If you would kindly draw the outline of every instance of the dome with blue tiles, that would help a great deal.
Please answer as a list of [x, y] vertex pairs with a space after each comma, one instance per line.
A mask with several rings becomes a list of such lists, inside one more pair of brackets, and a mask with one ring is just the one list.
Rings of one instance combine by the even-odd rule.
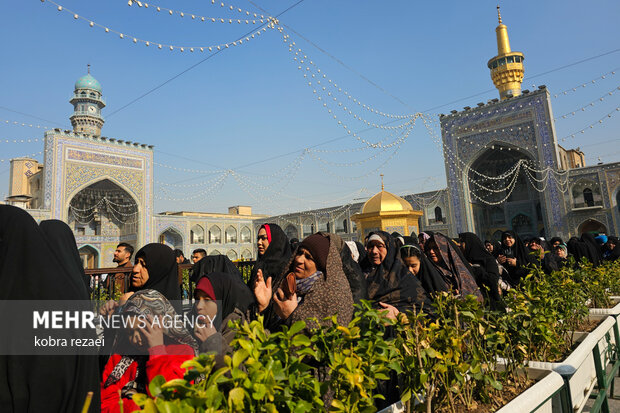
[[99, 92], [99, 93], [103, 92], [100, 84], [89, 72], [88, 74], [78, 79], [75, 84], [75, 89], [91, 89]]

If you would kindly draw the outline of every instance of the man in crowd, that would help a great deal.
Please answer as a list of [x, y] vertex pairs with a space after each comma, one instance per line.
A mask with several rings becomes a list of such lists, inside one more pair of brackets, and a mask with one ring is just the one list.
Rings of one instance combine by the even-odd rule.
[[[130, 268], [133, 267], [131, 260], [134, 250], [133, 246], [124, 242], [118, 244], [113, 257], [113, 262], [117, 264], [117, 268], [128, 267]], [[106, 279], [106, 288], [110, 288], [110, 279], [113, 278], [114, 280], [114, 287], [115, 291], [126, 292], [125, 288], [125, 284], [126, 276], [130, 275], [130, 273], [117, 273]]]
[[189, 259], [185, 258], [184, 255], [183, 251], [179, 249], [174, 249], [177, 264], [190, 264], [190, 263]]
[[197, 249], [193, 251], [192, 254], [191, 258], [193, 263], [195, 264], [207, 255], [206, 250], [202, 249]]

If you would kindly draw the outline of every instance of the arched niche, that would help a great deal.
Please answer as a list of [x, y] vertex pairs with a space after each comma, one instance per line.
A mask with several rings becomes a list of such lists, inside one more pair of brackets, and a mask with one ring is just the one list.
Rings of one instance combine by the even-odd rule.
[[579, 235], [587, 233], [603, 233], [607, 234], [608, 230], [606, 226], [598, 220], [594, 219], [588, 219], [579, 224], [578, 231]]
[[88, 269], [99, 268], [99, 259], [100, 255], [97, 249], [90, 245], [84, 245], [79, 248], [78, 251], [82, 262], [83, 268]]
[[252, 242], [251, 231], [249, 227], [245, 226], [241, 229], [240, 233], [241, 243], [250, 243]]
[[590, 179], [583, 178], [576, 181], [571, 188], [571, 193], [573, 204], [573, 208], [583, 208], [603, 206], [603, 200], [600, 187], [598, 183]]
[[196, 224], [191, 227], [190, 232], [190, 244], [204, 244], [204, 230], [202, 226], [197, 224]]
[[253, 255], [251, 251], [247, 249], [244, 249], [241, 253], [241, 259], [248, 260], [253, 258]]
[[302, 237], [304, 238], [314, 233], [314, 221], [310, 218], [306, 218], [302, 223]]
[[226, 243], [231, 243], [236, 244], [237, 242], [237, 232], [236, 228], [231, 225], [226, 228], [225, 235], [225, 239]]
[[129, 191], [116, 182], [109, 178], [105, 178], [79, 189], [71, 196], [67, 206], [67, 222], [77, 236], [95, 236], [116, 237], [136, 242], [140, 229], [140, 209], [136, 200]]
[[170, 227], [165, 230], [159, 235], [158, 240], [161, 243], [169, 246], [170, 248], [183, 250], [183, 238], [180, 232], [174, 228]]
[[212, 244], [221, 244], [222, 242], [221, 234], [221, 230], [219, 226], [215, 225], [212, 225], [209, 229], [209, 243]]
[[[518, 148], [507, 144], [495, 142], [482, 150], [469, 166], [466, 177], [468, 190], [466, 193], [471, 204], [475, 231], [483, 240], [493, 238], [493, 232], [499, 227], [512, 227], [512, 221], [515, 216], [528, 217], [528, 220], [518, 220], [518, 229], [517, 233], [521, 236], [535, 236], [540, 232], [537, 226], [538, 218], [533, 216], [537, 213], [537, 204], [542, 204], [540, 195], [532, 186], [527, 176], [523, 166], [516, 168], [516, 164], [532, 163], [532, 158], [528, 153]], [[506, 223], [507, 213], [510, 220]], [[542, 179], [532, 173], [538, 179]], [[539, 209], [541, 214], [545, 212]]]
[[294, 238], [299, 239], [299, 232], [296, 226], [292, 225], [293, 224], [289, 224], [285, 227], [284, 231], [288, 239], [290, 240]]
[[233, 250], [229, 250], [226, 255], [232, 261], [238, 260], [238, 256], [237, 252]]

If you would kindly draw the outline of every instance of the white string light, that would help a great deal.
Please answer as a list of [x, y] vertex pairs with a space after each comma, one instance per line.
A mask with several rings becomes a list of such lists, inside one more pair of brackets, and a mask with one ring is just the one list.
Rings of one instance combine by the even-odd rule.
[[157, 162], [153, 162], [155, 166], [157, 166], [173, 170], [182, 172], [186, 172], [194, 174], [218, 174], [224, 172], [224, 170], [202, 170], [196, 169], [180, 168], [161, 163]]
[[8, 125], [12, 125], [19, 126], [35, 128], [40, 129], [52, 129], [51, 127], [38, 125], [30, 124], [16, 121], [12, 121], [3, 119], [0, 119], [0, 123]]
[[125, 39], [129, 40], [134, 44], [141, 43], [147, 46], [153, 46], [160, 50], [178, 51], [183, 52], [187, 51], [191, 53], [195, 52], [201, 52], [219, 50], [243, 44], [244, 42], [248, 42], [263, 33], [270, 29], [275, 29], [278, 20], [273, 18], [268, 18], [269, 22], [265, 27], [259, 28], [248, 35], [243, 39], [236, 40], [231, 42], [205, 46], [180, 46], [146, 40], [120, 32], [95, 22], [76, 13], [51, 0], [42, 0], [42, 3], [46, 1], [56, 6], [58, 11], [64, 11], [72, 15], [75, 20], [82, 20], [88, 23], [90, 27], [98, 27], [103, 29], [107, 33], [113, 33], [118, 35], [120, 39]]
[[585, 111], [588, 107], [593, 107], [596, 103], [604, 101], [605, 98], [612, 95], [619, 90], [620, 90], [620, 86], [618, 86], [613, 89], [597, 99], [592, 101], [585, 105], [579, 108], [572, 111], [566, 113], [560, 116], [555, 118], [554, 121], [561, 119], [559, 118], [564, 119], [570, 116], [573, 116], [580, 111]]
[[0, 139], [0, 143], [26, 143], [39, 142], [43, 142], [46, 140], [43, 138], [31, 138], [27, 139]]
[[581, 83], [578, 85], [553, 95], [555, 99], [560, 96], [566, 95], [573, 92], [576, 92], [578, 89], [587, 87], [589, 85], [594, 85], [597, 81], [605, 79], [615, 75], [617, 70], [620, 69], [620, 67], [618, 68], [612, 69], [612, 71], [607, 72], [602, 75], [595, 78], [586, 82]]
[[[341, 88], [320, 69], [313, 60], [312, 61], [302, 49], [298, 47], [294, 41], [290, 40], [290, 35], [284, 34], [284, 30], [280, 32], [283, 33], [283, 41], [289, 44], [289, 52], [294, 53], [296, 57], [293, 59], [299, 64], [307, 63], [314, 67], [321, 78], [325, 79], [328, 85], [332, 86], [334, 89], [343, 94], [354, 103], [372, 113], [381, 116], [393, 119], [406, 119], [411, 118], [413, 114], [398, 115], [385, 113], [363, 103], [346, 91]], [[297, 47], [297, 51], [293, 52], [293, 47]], [[307, 68], [305, 69], [308, 71], [311, 69]]]
[[182, 197], [176, 197], [169, 196], [169, 193], [164, 186], [164, 188], [160, 188], [162, 194], [155, 194], [155, 199], [175, 202], [193, 200], [200, 198], [204, 196], [204, 200], [209, 199], [206, 195], [212, 196], [219, 190], [225, 181], [232, 171], [227, 170], [218, 177], [212, 181], [211, 185], [204, 189], [191, 195], [186, 195]]
[[198, 15], [182, 11], [174, 10], [159, 6], [153, 6], [145, 2], [129, 0], [127, 5], [131, 7], [134, 3], [140, 8], [146, 10], [150, 8], [156, 12], [162, 12], [170, 16], [177, 16], [181, 18], [188, 18], [195, 21], [210, 23], [226, 23], [230, 24], [234, 23], [241, 24], [243, 23], [248, 24], [263, 24], [266, 20], [264, 15], [257, 15], [255, 12], [253, 20], [249, 11], [243, 10], [240, 8], [235, 8], [232, 6], [225, 7], [225, 3], [221, 3], [221, 6], [226, 10], [237, 11], [242, 14], [245, 13], [245, 19], [231, 19]]
[[0, 163], [7, 162], [8, 162], [12, 159], [19, 158], [32, 158], [37, 156], [42, 155], [43, 151], [39, 151], [39, 152], [34, 153], [17, 157], [6, 159], [0, 159]]
[[564, 141], [569, 138], [575, 138], [575, 135], [580, 134], [584, 134], [587, 129], [591, 129], [595, 126], [599, 124], [601, 124], [606, 120], [612, 117], [616, 112], [620, 111], [620, 107], [616, 107], [615, 109], [603, 117], [587, 126], [580, 130], [571, 134], [567, 135], [559, 140]]
[[[518, 161], [512, 168], [496, 177], [489, 176], [473, 169], [454, 154], [450, 148], [443, 143], [437, 136], [433, 129], [427, 124], [425, 116], [421, 117], [431, 137], [444, 152], [448, 159], [451, 160], [460, 173], [456, 178], [460, 180], [459, 176], [465, 176], [468, 182], [490, 193], [500, 193], [508, 190], [507, 195], [502, 199], [498, 201], [491, 201], [487, 199], [483, 199], [476, 191], [470, 191], [471, 195], [479, 201], [488, 205], [498, 205], [506, 201], [515, 189], [518, 175], [521, 169], [530, 170], [535, 172], [542, 173], [551, 171], [553, 174], [546, 176], [545, 180], [554, 179], [560, 191], [566, 192], [567, 188], [554, 174], [565, 176], [566, 182], [568, 179], [568, 171], [558, 172], [549, 167], [538, 170], [529, 165], [528, 161], [522, 159]], [[506, 179], [510, 177], [510, 183], [501, 189], [497, 188], [489, 188], [478, 182], [478, 178], [474, 179], [470, 172], [486, 180], [497, 181]], [[541, 193], [546, 188], [546, 184], [542, 191], [530, 180], [533, 188]], [[461, 162], [465, 166], [461, 169], [459, 165]]]

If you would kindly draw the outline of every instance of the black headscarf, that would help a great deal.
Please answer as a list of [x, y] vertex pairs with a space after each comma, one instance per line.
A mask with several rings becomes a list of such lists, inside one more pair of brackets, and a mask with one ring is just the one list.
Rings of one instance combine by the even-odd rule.
[[271, 235], [271, 239], [267, 248], [264, 254], [258, 256], [256, 263], [252, 271], [248, 285], [252, 290], [256, 279], [257, 271], [261, 268], [265, 282], [270, 277], [272, 277], [272, 285], [279, 285], [284, 275], [284, 271], [288, 264], [292, 255], [290, 244], [286, 235], [282, 229], [277, 224], [269, 223], [261, 226], [261, 228], [269, 227], [269, 231]]
[[[215, 325], [219, 331], [221, 321], [227, 317], [237, 309], [244, 313], [256, 302], [252, 292], [242, 280], [237, 280], [227, 273], [221, 272], [213, 272], [204, 276], [211, 284], [215, 297], [218, 302], [218, 314], [215, 320]], [[197, 281], [199, 284], [203, 277]]]
[[227, 273], [234, 277], [237, 277], [240, 281], [244, 281], [242, 275], [238, 269], [230, 259], [225, 255], [211, 255], [209, 256], [205, 256], [192, 267], [192, 271], [190, 277], [190, 281], [195, 282], [200, 278], [205, 275], [215, 272]]
[[161, 293], [165, 298], [169, 300], [178, 314], [182, 314], [181, 301], [178, 274], [178, 267], [175, 256], [174, 251], [166, 245], [158, 243], [150, 243], [141, 248], [136, 254], [135, 259], [136, 263], [140, 257], [144, 259], [148, 271], [149, 277], [145, 284], [141, 287], [135, 287], [131, 286], [129, 290], [135, 292], [140, 290], [151, 289], [155, 290]]
[[[66, 268], [51, 247], [50, 242], [36, 222], [26, 211], [12, 206], [0, 205], [0, 286], [0, 300], [88, 300], [88, 296], [79, 272], [75, 271], [70, 267]], [[79, 412], [89, 391], [94, 393], [90, 411], [98, 411], [100, 405], [99, 376], [97, 358], [90, 356], [41, 356], [37, 355], [21, 356], [10, 356], [0, 355], [0, 411], [9, 413], [30, 411]], [[10, 339], [11, 333], [4, 331], [3, 339]]]
[[59, 220], [54, 219], [42, 221], [39, 226], [48, 240], [50, 247], [61, 263], [64, 267], [73, 272], [80, 274], [80, 278], [83, 280], [89, 295], [91, 291], [90, 284], [90, 277], [85, 274], [77, 247], [76, 241], [73, 232], [65, 222]]
[[423, 308], [426, 313], [432, 312], [431, 303], [419, 279], [412, 275], [398, 256], [399, 252], [393, 238], [386, 232], [382, 231], [370, 232], [369, 237], [375, 234], [383, 238], [387, 251], [384, 259], [377, 267], [370, 263], [368, 256], [359, 264], [366, 275], [369, 299], [374, 301], [376, 306], [380, 308], [378, 303], [381, 302], [392, 305], [402, 312], [412, 310], [414, 305], [418, 311]]
[[493, 308], [495, 304], [501, 300], [498, 289], [498, 282], [500, 277], [499, 268], [496, 260], [488, 251], [480, 239], [476, 234], [469, 232], [459, 233], [459, 239], [465, 243], [465, 248], [463, 254], [465, 258], [473, 267], [475, 278], [481, 290], [489, 299]]
[[[536, 256], [530, 253], [521, 239], [514, 231], [509, 230], [502, 233], [502, 240], [499, 255], [504, 255], [508, 257], [517, 259], [517, 263], [516, 267], [505, 264], [503, 264], [508, 272], [508, 277], [507, 281], [513, 286], [517, 285], [521, 279], [529, 273], [529, 269], [527, 267], [531, 264], [537, 264]], [[516, 240], [512, 247], [508, 247], [504, 245], [503, 241], [507, 236], [511, 236]]]
[[573, 256], [577, 264], [581, 262], [582, 258], [584, 257], [591, 262], [589, 249], [587, 245], [576, 237], [571, 237], [566, 245], [569, 254]]
[[560, 245], [565, 243], [563, 241], [560, 237], [552, 237], [549, 241], [550, 247], [553, 248], [553, 244], [556, 242], [559, 242]]
[[416, 276], [420, 281], [424, 289], [430, 297], [439, 292], [449, 291], [449, 287], [444, 281], [442, 276], [435, 266], [430, 261], [420, 246], [417, 238], [411, 237], [405, 237], [405, 245], [401, 248], [415, 248], [420, 255], [416, 254], [420, 261], [420, 266]]
[[581, 237], [581, 241], [585, 243], [588, 250], [588, 259], [592, 262], [594, 266], [600, 265], [602, 261], [602, 253], [599, 245], [596, 241], [594, 235], [590, 233], [584, 233]]

